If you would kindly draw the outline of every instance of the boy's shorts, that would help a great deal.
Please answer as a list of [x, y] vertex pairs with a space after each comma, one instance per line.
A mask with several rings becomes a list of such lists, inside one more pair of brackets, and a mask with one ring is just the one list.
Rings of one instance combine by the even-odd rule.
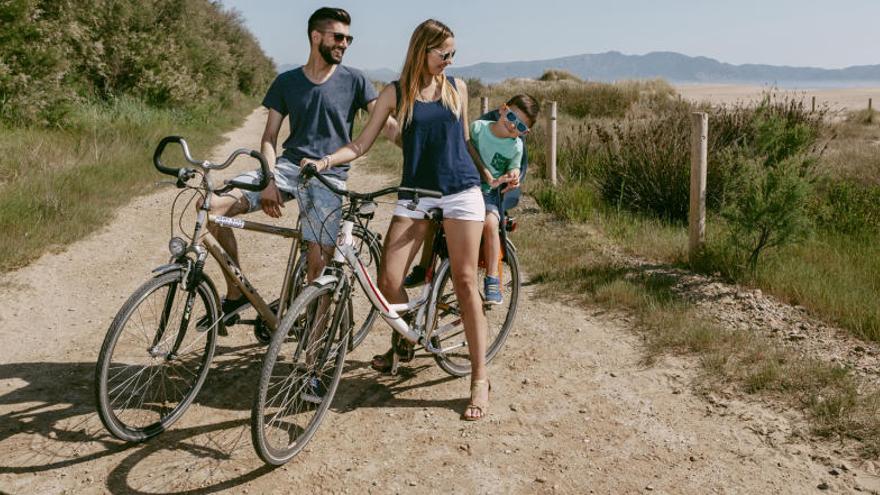
[[[298, 200], [303, 241], [314, 242], [327, 246], [335, 245], [342, 214], [341, 210], [342, 198], [329, 190], [316, 179], [311, 179], [303, 186], [299, 173], [300, 167], [283, 158], [279, 158], [276, 163], [275, 172], [275, 183], [281, 193], [283, 201], [287, 202], [295, 196]], [[249, 212], [261, 210], [260, 192], [241, 190], [249, 205]], [[261, 171], [251, 171], [235, 178], [235, 180], [253, 184], [260, 183]], [[333, 176], [323, 175], [339, 189], [346, 189], [345, 182]]]
[[489, 191], [488, 192], [484, 191], [482, 193], [485, 205], [485, 214], [493, 214], [500, 220], [501, 199], [499, 190], [497, 188]]
[[412, 201], [405, 199], [398, 200], [393, 215], [401, 217], [420, 219], [425, 219], [425, 212], [432, 208], [442, 208], [444, 219], [453, 219], [483, 222], [485, 218], [484, 207], [480, 188], [476, 186], [461, 192], [443, 196], [439, 198], [419, 198], [419, 202], [416, 210], [411, 210], [407, 207]]

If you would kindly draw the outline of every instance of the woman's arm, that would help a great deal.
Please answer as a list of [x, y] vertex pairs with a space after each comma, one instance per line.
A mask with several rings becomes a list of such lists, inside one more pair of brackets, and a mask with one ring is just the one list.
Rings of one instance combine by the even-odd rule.
[[468, 119], [468, 90], [465, 81], [459, 78], [455, 78], [455, 82], [460, 96], [461, 104], [461, 118], [464, 129], [464, 138], [466, 143], [470, 141], [469, 125], [467, 125]]
[[370, 148], [385, 126], [389, 116], [396, 106], [396, 92], [393, 86], [389, 84], [382, 90], [365, 127], [355, 140], [332, 153], [319, 159], [305, 158], [301, 161], [301, 165], [313, 164], [319, 172], [338, 164], [348, 163], [365, 154]]

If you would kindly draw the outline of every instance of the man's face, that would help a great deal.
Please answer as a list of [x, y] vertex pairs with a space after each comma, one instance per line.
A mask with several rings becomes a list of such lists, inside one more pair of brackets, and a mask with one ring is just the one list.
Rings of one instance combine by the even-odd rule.
[[326, 63], [333, 65], [341, 63], [346, 49], [349, 45], [349, 26], [339, 22], [328, 22], [323, 29], [319, 31], [318, 51]]

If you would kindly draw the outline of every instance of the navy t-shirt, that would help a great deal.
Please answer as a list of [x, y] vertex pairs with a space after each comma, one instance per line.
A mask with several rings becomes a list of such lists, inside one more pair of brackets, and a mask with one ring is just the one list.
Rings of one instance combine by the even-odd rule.
[[[262, 103], [266, 107], [277, 111], [283, 116], [289, 116], [290, 136], [283, 142], [283, 156], [297, 166], [304, 157], [318, 159], [335, 151], [351, 142], [354, 122], [357, 111], [366, 108], [367, 104], [378, 97], [376, 90], [367, 78], [359, 70], [339, 65], [327, 81], [321, 84], [315, 84], [308, 79], [301, 67], [279, 74], [270, 87]], [[349, 164], [340, 164], [324, 173], [346, 180]]]

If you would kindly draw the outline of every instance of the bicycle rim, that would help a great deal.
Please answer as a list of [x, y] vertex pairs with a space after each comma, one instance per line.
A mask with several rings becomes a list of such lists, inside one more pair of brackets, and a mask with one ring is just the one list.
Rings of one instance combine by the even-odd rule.
[[[347, 298], [341, 298], [338, 304], [330, 301], [326, 307], [321, 307], [321, 300], [329, 300], [337, 283], [331, 283], [323, 286], [310, 285], [297, 297], [275, 333], [263, 363], [252, 415], [252, 438], [255, 449], [264, 462], [274, 465], [284, 464], [300, 452], [316, 432], [331, 403], [341, 377], [348, 341], [340, 338], [339, 329], [349, 325]], [[294, 337], [296, 322], [304, 322], [302, 336]]]
[[201, 281], [193, 294], [193, 304], [187, 325], [180, 328], [189, 294], [181, 288], [181, 272], [172, 272], [150, 280], [137, 289], [120, 310], [108, 330], [98, 360], [96, 372], [96, 399], [100, 419], [111, 434], [125, 441], [143, 441], [162, 432], [174, 423], [187, 409], [204, 383], [215, 350], [219, 310], [212, 287], [207, 279]]

